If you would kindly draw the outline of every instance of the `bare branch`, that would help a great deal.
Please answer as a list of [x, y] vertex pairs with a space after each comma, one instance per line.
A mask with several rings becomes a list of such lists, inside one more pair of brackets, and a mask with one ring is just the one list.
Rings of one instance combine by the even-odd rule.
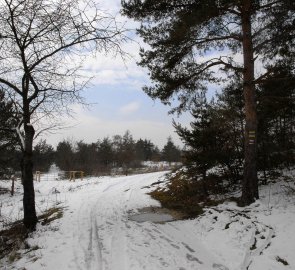
[[20, 89], [16, 86], [8, 81], [2, 78], [0, 78], [0, 83], [3, 83], [4, 84], [15, 91], [19, 94], [22, 95], [22, 93]]
[[[114, 17], [99, 10], [97, 6], [93, 0], [82, 1], [76, 0], [53, 1], [45, 2], [41, 0], [4, 0], [0, 5], [0, 27], [1, 31], [0, 48], [0, 85], [5, 86], [5, 90], [13, 101], [21, 114], [25, 117], [23, 121], [30, 124], [30, 118], [35, 119], [35, 114], [52, 115], [62, 112], [69, 112], [68, 105], [75, 102], [83, 102], [79, 92], [88, 85], [89, 79], [80, 75], [79, 70], [84, 60], [84, 55], [94, 52], [114, 53], [124, 57], [124, 53], [120, 44], [129, 38], [125, 37], [123, 27], [118, 25]], [[18, 96], [13, 95], [14, 91]]]

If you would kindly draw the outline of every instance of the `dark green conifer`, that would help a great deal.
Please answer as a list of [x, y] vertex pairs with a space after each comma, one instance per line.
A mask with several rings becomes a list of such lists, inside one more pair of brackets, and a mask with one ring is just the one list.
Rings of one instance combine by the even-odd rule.
[[[276, 50], [277, 41], [281, 38], [287, 39], [291, 23], [284, 23], [279, 31], [275, 31], [277, 25], [276, 21], [282, 14], [286, 15], [285, 20], [289, 22], [294, 16], [294, 11], [288, 5], [292, 2], [285, 0], [185, 0], [122, 0], [124, 14], [142, 23], [138, 32], [145, 42], [151, 46], [147, 49], [142, 49], [140, 65], [148, 68], [153, 85], [144, 87], [145, 92], [152, 98], [158, 98], [167, 105], [174, 98], [178, 99], [180, 105], [172, 110], [180, 112], [189, 108], [194, 102], [196, 93], [207, 88], [209, 83], [218, 83], [224, 81], [229, 74], [240, 74], [242, 78], [245, 119], [244, 138], [244, 173], [241, 204], [246, 205], [251, 203], [259, 197], [258, 191], [257, 168], [257, 114], [256, 91], [257, 85], [263, 82], [267, 75], [271, 71], [277, 56], [282, 50]], [[259, 61], [268, 70], [254, 68]], [[241, 54], [242, 60], [235, 55]], [[294, 42], [290, 36], [289, 43]]]

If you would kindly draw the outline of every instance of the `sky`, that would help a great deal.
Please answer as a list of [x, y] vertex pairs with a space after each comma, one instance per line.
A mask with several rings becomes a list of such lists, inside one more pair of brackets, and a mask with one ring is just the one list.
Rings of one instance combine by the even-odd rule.
[[[99, 54], [87, 58], [84, 64], [82, 72], [87, 75], [93, 77], [90, 87], [84, 90], [82, 95], [90, 105], [86, 108], [78, 104], [73, 105], [72, 109], [74, 113], [73, 118], [62, 116], [61, 120], [67, 128], [59, 131], [53, 134], [43, 134], [43, 138], [49, 143], [55, 146], [64, 139], [81, 140], [88, 143], [94, 142], [107, 136], [111, 137], [116, 134], [123, 135], [128, 129], [135, 139], [144, 138], [149, 139], [161, 148], [167, 142], [167, 138], [171, 136], [176, 145], [182, 146], [181, 141], [175, 132], [171, 122], [173, 118], [177, 121], [186, 125], [190, 122], [188, 114], [184, 114], [179, 118], [175, 115], [168, 115], [169, 107], [164, 105], [159, 101], [154, 101], [145, 94], [142, 89], [143, 86], [150, 83], [147, 71], [137, 65], [136, 62], [140, 60], [139, 53], [140, 46], [146, 46], [135, 34], [135, 30], [129, 33], [134, 40], [122, 45], [124, 51], [131, 56], [124, 60], [119, 57]], [[116, 16], [118, 21], [125, 24], [125, 27], [129, 29], [135, 29], [138, 24], [119, 14], [120, 6], [120, 0], [100, 0], [98, 3], [101, 8], [107, 12]]]

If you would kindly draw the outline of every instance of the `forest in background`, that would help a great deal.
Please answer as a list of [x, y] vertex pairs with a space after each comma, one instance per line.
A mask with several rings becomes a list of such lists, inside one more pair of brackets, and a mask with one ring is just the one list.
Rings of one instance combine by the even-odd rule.
[[[47, 172], [52, 164], [56, 164], [58, 168], [64, 171], [83, 171], [86, 175], [90, 175], [94, 176], [104, 174], [110, 174], [111, 170], [121, 168], [125, 174], [129, 169], [140, 168], [143, 161], [153, 161], [181, 162], [181, 148], [177, 147], [169, 136], [166, 143], [161, 150], [153, 143], [147, 139], [143, 139], [135, 140], [130, 132], [126, 131], [124, 135], [116, 135], [112, 137], [106, 137], [94, 143], [88, 143], [81, 141], [76, 141], [69, 139], [65, 139], [58, 143], [57, 147], [55, 148], [44, 140], [40, 140], [33, 148], [34, 162], [34, 171]], [[4, 135], [0, 136], [1, 148], [2, 153], [0, 163], [0, 175], [9, 177], [16, 172], [20, 171], [21, 161], [21, 154], [11, 138]]]

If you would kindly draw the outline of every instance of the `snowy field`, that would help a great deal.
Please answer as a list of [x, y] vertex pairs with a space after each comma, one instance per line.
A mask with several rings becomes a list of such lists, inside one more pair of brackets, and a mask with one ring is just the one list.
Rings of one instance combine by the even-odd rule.
[[[233, 203], [228, 203], [206, 210], [205, 214], [198, 219], [168, 222], [164, 224], [157, 224], [149, 222], [138, 223], [129, 219], [130, 213], [136, 213], [137, 209], [149, 206], [159, 206], [159, 203], [146, 194], [150, 189], [143, 188], [163, 178], [164, 172], [141, 175], [118, 177], [91, 178], [76, 182], [62, 181], [43, 181], [35, 183], [37, 208], [38, 214], [52, 207], [58, 206], [64, 208], [63, 217], [45, 225], [38, 224], [36, 232], [31, 234], [27, 242], [36, 249], [29, 252], [21, 250], [21, 259], [11, 264], [6, 260], [0, 261], [0, 269], [7, 270], [13, 269], [26, 270], [135, 270], [159, 270], [163, 269], [174, 270], [282, 270], [295, 269], [295, 194], [287, 194], [288, 189], [279, 183], [261, 188], [261, 199], [249, 207], [239, 208]], [[8, 194], [0, 195], [1, 203], [0, 225], [22, 218], [22, 187], [17, 183], [16, 195], [12, 197]], [[9, 181], [0, 185], [10, 187]]]

